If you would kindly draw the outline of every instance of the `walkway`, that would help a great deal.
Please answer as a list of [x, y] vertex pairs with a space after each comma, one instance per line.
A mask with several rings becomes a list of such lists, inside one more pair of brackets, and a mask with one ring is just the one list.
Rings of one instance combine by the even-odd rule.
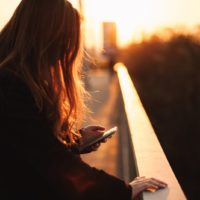
[[[88, 92], [89, 90], [92, 97], [91, 103], [90, 101], [89, 107], [93, 113], [91, 114], [92, 119], [88, 119], [85, 125], [94, 124], [98, 124], [103, 126], [107, 129], [117, 125], [118, 111], [117, 99], [119, 95], [118, 81], [116, 76], [114, 75], [111, 77], [109, 73], [105, 70], [95, 70], [90, 73], [88, 80]], [[118, 166], [120, 161], [119, 160], [119, 145], [118, 134], [115, 134], [112, 138], [107, 140], [107, 142], [102, 144], [98, 150], [98, 151], [83, 155], [82, 157], [84, 161], [97, 168], [102, 169], [111, 174], [120, 177]]]

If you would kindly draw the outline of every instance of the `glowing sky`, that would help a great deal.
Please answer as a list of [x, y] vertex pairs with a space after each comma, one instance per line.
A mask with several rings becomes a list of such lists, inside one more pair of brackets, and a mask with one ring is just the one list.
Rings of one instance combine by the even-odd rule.
[[[118, 32], [119, 42], [124, 43], [132, 39], [134, 34], [136, 38], [138, 33], [140, 36], [142, 31], [147, 33], [155, 31], [156, 29], [160, 27], [181, 25], [190, 26], [200, 23], [200, 0], [95, 0], [85, 0], [85, 11], [88, 16], [87, 19], [90, 22], [87, 24], [93, 24], [94, 28], [93, 29], [95, 36], [99, 30], [99, 22], [104, 21], [115, 21], [118, 26]], [[99, 36], [96, 36], [96, 40], [98, 40]]]
[[[84, 12], [86, 16], [85, 18], [87, 30], [86, 34], [90, 34], [91, 42], [92, 44], [94, 40], [99, 40], [100, 28], [100, 22], [105, 21], [115, 21], [118, 26], [118, 36], [121, 43], [125, 42], [129, 40], [133, 37], [134, 32], [150, 32], [154, 31], [156, 27], [165, 26], [171, 26], [183, 24], [184, 25], [189, 26], [200, 23], [200, 0], [81, 0], [84, 4]], [[20, 0], [0, 0], [0, 29], [2, 28], [13, 12]], [[70, 0], [76, 7], [79, 1], [77, 0]]]

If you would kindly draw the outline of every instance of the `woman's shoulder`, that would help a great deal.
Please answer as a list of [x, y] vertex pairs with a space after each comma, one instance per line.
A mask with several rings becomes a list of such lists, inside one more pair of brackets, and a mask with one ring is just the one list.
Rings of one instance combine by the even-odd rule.
[[8, 67], [2, 67], [4, 68], [0, 68], [0, 89], [3, 93], [8, 94], [14, 94], [11, 92], [18, 93], [28, 91], [28, 88], [25, 83], [22, 79], [18, 73]]
[[18, 74], [16, 73], [18, 72], [16, 72], [9, 67], [1, 67], [0, 70], [0, 82], [1, 84], [2, 82], [1, 87], [3, 83], [7, 83], [15, 81], [20, 81], [20, 78]]
[[0, 68], [0, 92], [4, 94], [4, 95], [9, 94], [11, 94], [11, 91], [18, 90], [17, 88], [20, 88], [22, 83], [21, 82], [20, 80], [14, 71], [13, 71], [8, 68], [2, 67], [4, 68]]
[[34, 99], [31, 92], [28, 87], [25, 83], [16, 72], [13, 71], [8, 68], [1, 68], [0, 71], [0, 99], [1, 103], [7, 105], [6, 107], [12, 108], [15, 110], [14, 108], [18, 108], [21, 107], [21, 109], [24, 108], [23, 110], [25, 110], [27, 106], [31, 107], [35, 107], [35, 104]]
[[16, 78], [14, 74], [15, 73], [13, 73], [8, 69], [4, 67], [2, 68], [0, 68], [0, 98], [1, 102], [6, 98], [7, 94], [10, 94], [10, 89], [14, 88], [16, 86], [15, 82]]

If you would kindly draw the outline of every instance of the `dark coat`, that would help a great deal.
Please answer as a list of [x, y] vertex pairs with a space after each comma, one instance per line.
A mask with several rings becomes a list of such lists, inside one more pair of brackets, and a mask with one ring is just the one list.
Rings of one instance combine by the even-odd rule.
[[69, 152], [64, 145], [60, 143], [52, 133], [51, 125], [48, 122], [43, 112], [39, 112], [32, 96], [28, 88], [21, 80], [11, 73], [1, 69], [0, 72], [0, 159], [0, 199], [7, 200], [54, 200], [101, 200], [131, 200], [131, 187], [123, 181], [104, 172], [91, 167], [82, 161], [80, 156]]

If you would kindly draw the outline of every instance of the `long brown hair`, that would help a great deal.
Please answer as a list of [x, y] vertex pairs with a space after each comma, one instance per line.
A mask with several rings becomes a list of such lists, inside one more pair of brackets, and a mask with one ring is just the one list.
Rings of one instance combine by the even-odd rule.
[[12, 70], [16, 72], [25, 82], [30, 89], [37, 105], [40, 111], [45, 111], [49, 121], [53, 124], [53, 131], [58, 138], [68, 138], [68, 145], [74, 144], [76, 138], [79, 137], [74, 129], [78, 128], [81, 121], [83, 112], [85, 108], [84, 101], [84, 96], [85, 92], [82, 86], [81, 77], [81, 73], [79, 65], [77, 61], [80, 53], [81, 36], [80, 25], [80, 17], [78, 12], [67, 0], [22, 0], [10, 20], [3, 29], [0, 34], [0, 67], [5, 67], [14, 63]]

